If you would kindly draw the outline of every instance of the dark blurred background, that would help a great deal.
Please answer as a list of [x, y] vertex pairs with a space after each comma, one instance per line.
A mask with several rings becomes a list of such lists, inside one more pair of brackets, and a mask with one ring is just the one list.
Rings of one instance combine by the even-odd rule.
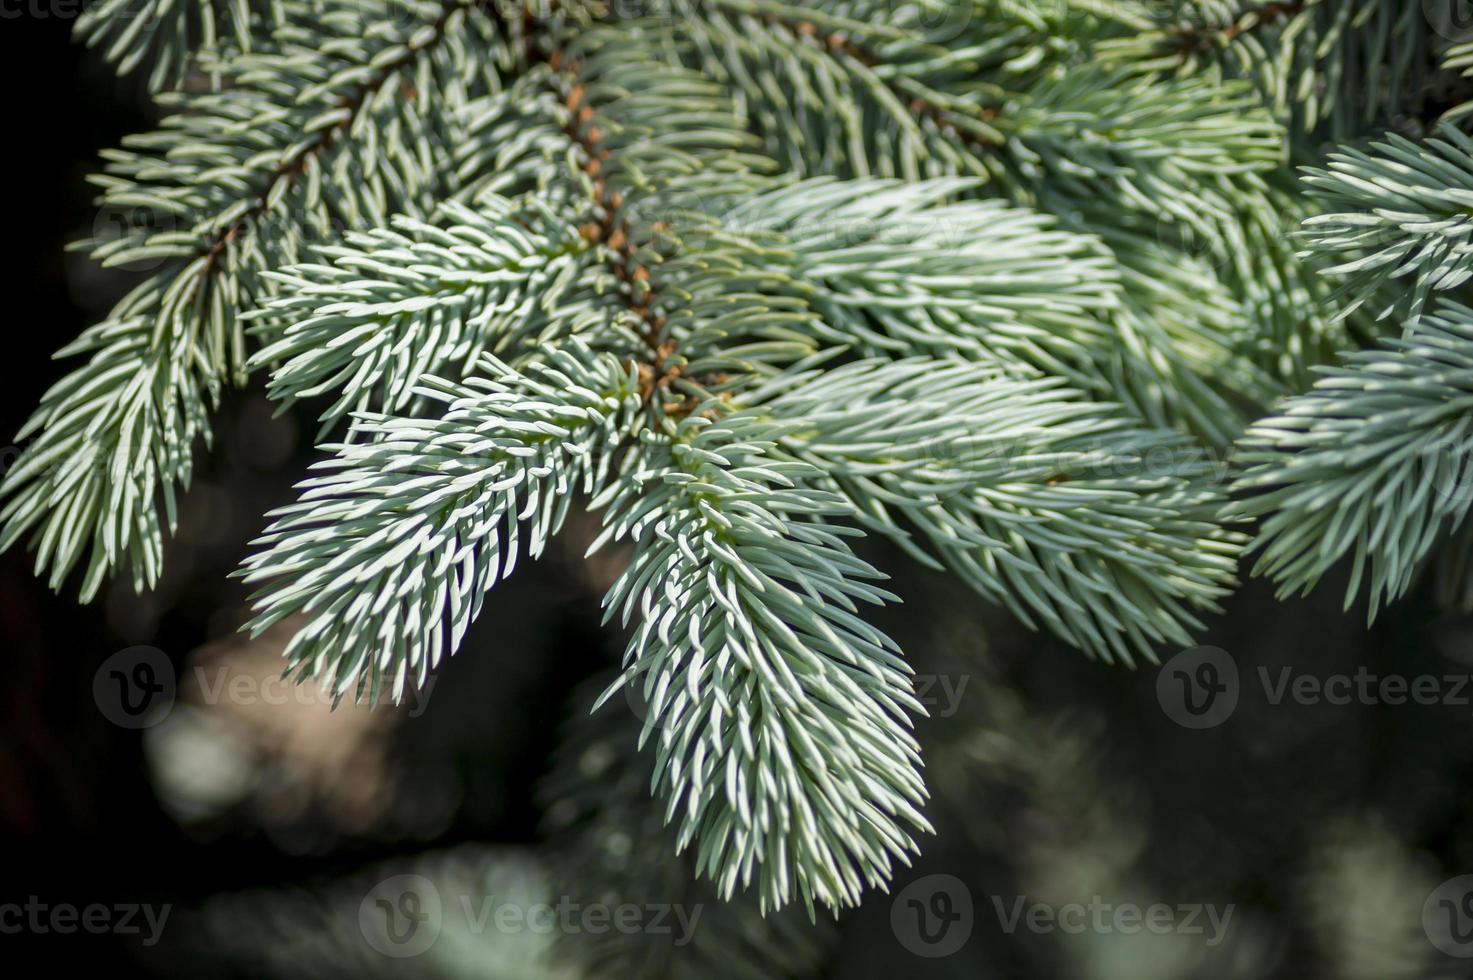
[[[598, 599], [609, 568], [581, 564], [576, 542], [496, 589], [465, 647], [439, 674], [428, 700], [393, 711], [208, 696], [212, 684], [238, 677], [260, 692], [278, 669], [279, 638], [236, 639], [245, 594], [227, 575], [311, 457], [311, 426], [273, 417], [259, 390], [234, 394], [219, 415], [215, 444], [184, 504], [159, 591], [140, 597], [120, 583], [87, 608], [35, 580], [23, 550], [0, 555], [0, 903], [170, 907], [156, 943], [135, 932], [0, 931], [0, 952], [37, 951], [49, 967], [105, 965], [113, 975], [550, 977], [486, 936], [438, 943], [434, 960], [378, 960], [350, 926], [368, 886], [403, 871], [483, 889], [544, 894], [558, 848], [539, 785], [553, 765], [559, 725], [590, 706], [586, 683], [616, 664], [622, 641], [599, 627]], [[1263, 584], [1250, 581], [1201, 639], [1229, 653], [1240, 675], [1240, 704], [1227, 721], [1202, 731], [1178, 725], [1158, 700], [1156, 668], [1106, 667], [1027, 631], [945, 580], [883, 554], [907, 603], [879, 616], [926, 676], [935, 678], [933, 716], [921, 722], [937, 833], [893, 893], [935, 874], [961, 886], [973, 908], [964, 945], [947, 957], [918, 954], [892, 898], [879, 893], [822, 934], [811, 975], [833, 978], [900, 977], [1462, 977], [1473, 970], [1435, 943], [1425, 906], [1440, 884], [1473, 870], [1473, 708], [1451, 693], [1438, 705], [1270, 703], [1257, 671], [1325, 678], [1364, 669], [1377, 676], [1464, 678], [1473, 667], [1473, 620], [1437, 609], [1427, 585], [1367, 626], [1364, 607], [1340, 610], [1343, 576], [1308, 598], [1278, 603]], [[0, 386], [0, 445], [10, 439], [63, 368], [49, 356], [103, 313], [130, 283], [63, 249], [99, 221], [86, 180], [102, 149], [153, 123], [138, 80], [121, 81], [69, 39], [71, 19], [10, 14], [0, 20], [6, 113], [5, 385]], [[1184, 927], [1163, 936], [1115, 929], [1008, 928], [1003, 920], [1019, 898], [1057, 910], [1074, 903], [1233, 907], [1220, 943]], [[168, 718], [142, 729], [114, 724], [93, 681], [112, 657], [163, 657], [179, 683]]]

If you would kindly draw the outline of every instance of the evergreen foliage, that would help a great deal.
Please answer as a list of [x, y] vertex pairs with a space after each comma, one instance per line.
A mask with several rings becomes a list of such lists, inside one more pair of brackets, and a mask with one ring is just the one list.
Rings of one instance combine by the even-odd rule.
[[1310, 589], [1344, 555], [1375, 608], [1401, 595], [1468, 510], [1473, 311], [1459, 304], [1469, 278], [1473, 145], [1461, 130], [1472, 47], [1457, 43], [1454, 3], [1390, 0], [831, 0], [671, 0], [638, 7], [567, 0], [210, 0], [133, 5], [104, 0], [78, 26], [121, 72], [144, 71], [165, 115], [160, 127], [105, 157], [100, 204], [149, 214], [121, 236], [81, 243], [102, 263], [150, 270], [107, 317], [60, 353], [86, 357], [51, 389], [21, 435], [27, 450], [0, 487], [0, 548], [29, 541], [39, 574], [92, 600], [114, 572], [142, 590], [157, 583], [177, 505], [220, 399], [255, 375], [282, 407], [318, 404], [325, 458], [244, 559], [261, 629], [297, 613], [307, 620], [288, 650], [289, 669], [357, 698], [400, 697], [451, 654], [523, 547], [537, 557], [581, 498], [631, 556], [604, 604], [632, 632], [616, 691], [633, 685], [650, 706], [640, 737], [674, 847], [723, 899], [751, 889], [758, 909], [853, 905], [914, 853], [928, 825], [909, 668], [898, 646], [863, 617], [892, 601], [861, 539], [877, 535], [1095, 657], [1130, 664], [1184, 644], [1232, 587], [1245, 548], [1285, 591]]

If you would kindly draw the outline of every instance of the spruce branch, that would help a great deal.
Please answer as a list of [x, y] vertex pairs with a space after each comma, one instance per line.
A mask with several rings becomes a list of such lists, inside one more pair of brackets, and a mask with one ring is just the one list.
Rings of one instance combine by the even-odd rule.
[[1213, 610], [1232, 585], [1242, 535], [1222, 530], [1214, 517], [1223, 500], [1206, 456], [1183, 436], [1137, 428], [1108, 407], [1090, 403], [1052, 380], [1010, 378], [956, 359], [863, 361], [822, 372], [765, 402], [767, 412], [794, 425], [780, 444], [825, 475], [850, 502], [861, 525], [895, 540], [925, 563], [952, 571], [991, 601], [1003, 603], [1029, 626], [1042, 625], [1094, 656], [1131, 663], [1136, 655], [1155, 662], [1154, 647], [1161, 642], [1188, 643], [1199, 612]]
[[1424, 557], [1447, 529], [1461, 524], [1473, 499], [1473, 436], [1473, 309], [1446, 301], [1399, 338], [1388, 339], [1375, 349], [1347, 354], [1343, 366], [1325, 369], [1311, 392], [1286, 400], [1275, 415], [1251, 426], [1239, 446], [1243, 473], [1234, 487], [1239, 496], [1227, 510], [1227, 516], [1261, 519], [1253, 549], [1261, 552], [1253, 573], [1274, 578], [1282, 595], [1308, 591], [1340, 558], [1351, 556], [1352, 574], [1346, 595], [1347, 608], [1365, 584], [1369, 588], [1369, 616], [1407, 590]]
[[347, 234], [344, 246], [323, 246], [317, 253], [330, 263], [299, 266], [268, 274], [279, 294], [256, 313], [262, 334], [279, 338], [259, 349], [252, 362], [256, 368], [281, 360], [270, 381], [269, 393], [286, 404], [331, 390], [339, 395], [321, 417], [330, 421], [351, 410], [403, 410], [423, 378], [456, 366], [463, 371], [484, 352], [539, 345], [560, 339], [577, 313], [575, 301], [563, 302], [585, 274], [589, 244], [576, 227], [563, 222], [535, 197], [527, 205], [537, 222], [518, 221], [512, 201], [482, 195], [475, 212], [460, 204], [445, 204], [433, 225], [402, 214], [393, 218], [392, 229]]
[[1321, 130], [1338, 139], [1353, 136], [1369, 122], [1381, 119], [1426, 99], [1438, 72], [1437, 53], [1440, 41], [1428, 25], [1450, 12], [1453, 0], [1410, 3], [1394, 0], [1174, 0], [1170, 3], [1126, 5], [1131, 14], [1143, 13], [1156, 22], [1145, 31], [1132, 26], [1099, 44], [1101, 53], [1171, 77], [1216, 73], [1224, 78], [1248, 80], [1296, 138], [1307, 137]]
[[208, 410], [219, 392], [220, 382], [198, 349], [172, 332], [159, 337], [159, 325], [168, 327], [198, 315], [192, 274], [186, 270], [150, 279], [122, 300], [107, 320], [91, 328], [57, 356], [91, 354], [85, 366], [71, 372], [45, 392], [42, 405], [16, 436], [18, 441], [32, 440], [0, 485], [0, 551], [31, 535], [37, 576], [48, 575], [49, 587], [59, 591], [71, 570], [85, 557], [87, 563], [79, 589], [81, 601], [91, 601], [113, 568], [129, 569], [136, 592], [155, 584], [163, 561], [163, 529], [175, 525], [177, 488], [189, 486], [195, 441], [210, 439]]
[[[804, 686], [759, 691], [792, 669], [773, 662], [766, 676], [719, 680], [722, 691], [739, 685], [766, 699], [755, 756], [692, 731], [685, 751], [702, 753], [728, 775], [724, 802], [711, 800], [702, 775], [667, 767], [668, 793], [702, 809], [681, 823], [680, 847], [698, 843], [698, 863], [727, 896], [756, 877], [765, 908], [799, 897], [832, 905], [857, 902], [862, 886], [884, 881], [892, 862], [913, 848], [900, 823], [925, 826], [916, 808], [923, 796], [913, 741], [886, 744], [902, 731], [902, 708], [917, 709], [894, 646], [853, 617], [853, 600], [887, 595], [861, 581], [874, 573], [850, 554], [835, 533], [808, 519], [789, 524], [790, 512], [826, 514], [839, 498], [817, 508], [796, 490], [776, 488], [771, 519], [789, 525], [793, 553], [760, 549], [755, 538], [739, 546], [748, 566], [721, 574], [772, 579], [773, 586], [743, 600], [754, 630], [774, 631], [762, 656], [818, 658], [823, 672]], [[722, 410], [720, 399], [701, 400], [708, 370], [691, 363], [739, 330], [770, 345], [756, 357], [782, 356], [793, 344], [770, 342], [793, 318], [782, 309], [793, 288], [769, 272], [753, 278], [754, 291], [733, 293], [733, 265], [759, 253], [746, 235], [704, 221], [709, 240], [632, 220], [637, 208], [701, 188], [750, 189], [756, 179], [740, 169], [747, 138], [709, 85], [684, 70], [616, 59], [587, 36], [579, 49], [554, 50], [542, 66], [561, 93], [575, 173], [588, 194], [563, 202], [594, 219], [582, 237], [600, 250], [610, 270], [585, 272], [612, 287], [603, 293], [614, 328], [593, 335], [628, 371], [627, 405], [651, 426], [640, 445], [621, 455], [619, 487], [640, 500], [614, 508], [616, 522], [651, 505], [707, 510], [693, 498], [645, 494], [651, 457], [684, 459], [704, 442], [692, 434]], [[473, 611], [452, 615], [449, 640], [439, 638], [444, 604], [428, 590], [442, 586], [404, 549], [427, 538], [435, 553], [467, 540], [466, 521], [488, 528], [517, 507], [500, 487], [521, 476], [492, 468], [440, 510], [422, 511], [445, 496], [439, 472], [398, 485], [394, 471], [474, 455], [457, 441], [473, 421], [460, 401], [440, 423], [362, 417], [332, 468], [345, 471], [307, 484], [301, 503], [281, 514], [246, 569], [250, 579], [289, 577], [289, 583], [262, 593], [258, 629], [295, 610], [316, 614], [288, 651], [294, 669], [327, 677], [335, 689], [401, 687], [456, 644]], [[717, 454], [702, 481], [752, 481], [754, 474]], [[799, 594], [828, 595], [834, 606], [812, 627], [803, 618]], [[653, 122], [676, 112], [702, 124], [668, 136], [651, 136]], [[818, 754], [774, 788], [768, 768], [807, 752]], [[602, 459], [610, 459], [631, 423], [598, 431]], [[773, 711], [792, 709], [807, 729], [797, 745]], [[409, 651], [400, 657], [388, 644], [404, 623], [413, 627]], [[480, 574], [456, 591], [480, 597], [495, 571]], [[854, 693], [867, 716], [844, 719]], [[557, 524], [534, 524], [537, 545]], [[847, 663], [861, 656], [872, 663], [852, 674]], [[870, 758], [859, 774], [845, 774], [845, 765]], [[744, 490], [730, 501], [745, 521]], [[547, 493], [566, 507], [568, 486]], [[780, 578], [792, 597], [783, 602], [774, 590]], [[831, 854], [844, 866], [826, 870]], [[441, 441], [452, 447], [429, 458]], [[763, 291], [775, 286], [776, 307]]]
[[1366, 151], [1349, 148], [1330, 154], [1328, 169], [1307, 168], [1303, 181], [1324, 212], [1305, 218], [1303, 240], [1307, 253], [1325, 258], [1324, 274], [1345, 282], [1330, 299], [1341, 304], [1342, 317], [1369, 303], [1377, 319], [1394, 317], [1410, 328], [1416, 325], [1430, 297], [1462, 287], [1473, 271], [1473, 139], [1446, 123], [1439, 128], [1439, 137], [1419, 145], [1393, 133]]
[[820, 967], [836, 935], [829, 923], [813, 923], [796, 908], [764, 912], [755, 896], [747, 892], [723, 900], [709, 881], [696, 879], [691, 852], [676, 854], [675, 835], [664, 819], [661, 804], [649, 797], [653, 762], [648, 752], [631, 752], [642, 723], [620, 698], [590, 713], [585, 709], [611, 681], [604, 676], [578, 686], [569, 699], [576, 707], [561, 734], [551, 771], [539, 787], [545, 845], [554, 853], [554, 878], [566, 893], [594, 900], [675, 906], [697, 921], [683, 944], [670, 935], [615, 930], [566, 936], [561, 940], [560, 959], [576, 965], [584, 977], [615, 976], [632, 980], [705, 980], [714, 976], [742, 980], [807, 976]]
[[[30, 464], [6, 474], [0, 498], [8, 498], [0, 544], [8, 547], [35, 529], [38, 574], [49, 568], [52, 588], [60, 588], [68, 571], [87, 555], [81, 597], [89, 601], [113, 568], [129, 569], [136, 589], [153, 586], [160, 574], [164, 531], [173, 529], [175, 489], [188, 484], [194, 443], [208, 439], [208, 417], [226, 385], [243, 381], [247, 355], [241, 313], [271, 290], [262, 272], [300, 259], [305, 250], [344, 229], [382, 224], [396, 210], [427, 213], [458, 179], [450, 164], [428, 148], [449, 145], [453, 121], [477, 86], [496, 76], [470, 52], [497, 35], [491, 22], [458, 2], [413, 5], [419, 22], [403, 23], [402, 0], [331, 0], [327, 11], [293, 5], [291, 25], [229, 64], [231, 85], [218, 92], [162, 95], [161, 104], [176, 110], [156, 132], [128, 140], [125, 149], [109, 153], [101, 206], [146, 212], [149, 218], [114, 238], [79, 243], [105, 265], [163, 266], [66, 352], [101, 352], [53, 388], [25, 428]], [[472, 83], [464, 70], [473, 63], [480, 79]]]
[[294, 613], [311, 617], [286, 649], [290, 670], [319, 679], [340, 697], [352, 689], [355, 698], [403, 697], [407, 684], [422, 686], [431, 668], [455, 650], [495, 581], [513, 571], [524, 532], [529, 556], [537, 557], [560, 526], [575, 492], [597, 492], [609, 473], [609, 449], [630, 432], [639, 402], [636, 373], [609, 354], [596, 354], [572, 339], [520, 373], [486, 354], [479, 365], [489, 376], [455, 384], [427, 378], [418, 393], [447, 407], [441, 419], [417, 419], [368, 414], [354, 416], [354, 439], [317, 467], [323, 473], [301, 484], [301, 500], [280, 510], [239, 573], [249, 583], [267, 583], [252, 597], [258, 614], [250, 625], [253, 636]]
[[1182, 56], [1205, 53], [1238, 40], [1251, 38], [1255, 34], [1298, 17], [1320, 0], [1281, 0], [1250, 6], [1230, 22], [1194, 24], [1190, 23], [1174, 27], [1170, 31]]
[[[73, 30], [89, 46], [102, 48], [104, 58], [122, 76], [151, 61], [147, 84], [152, 91], [180, 86], [189, 78], [191, 70], [217, 63], [232, 50], [251, 51], [253, 33], [265, 33], [285, 20], [282, 4], [272, 0], [97, 0], [82, 11]], [[220, 85], [219, 71], [206, 68], [213, 85]]]
[[[1053, 44], [1055, 21], [1018, 4], [981, 3], [942, 23], [930, 23], [922, 6], [893, 9], [860, 4], [839, 13], [802, 5], [720, 0], [681, 0], [682, 63], [714, 69], [740, 96], [744, 112], [772, 155], [795, 172], [922, 179], [961, 175], [978, 181], [971, 194], [1001, 194], [1018, 204], [1056, 215], [1067, 228], [1104, 239], [1122, 267], [1123, 294], [1098, 336], [1087, 383], [1155, 425], [1184, 425], [1223, 445], [1241, 430], [1243, 411], [1224, 392], [1243, 391], [1245, 401], [1268, 401], [1277, 388], [1249, 358], [1253, 348], [1230, 333], [1261, 308], [1232, 293], [1238, 279], [1223, 281], [1221, 315], [1202, 317], [1181, 298], [1211, 293], [1221, 269], [1242, 254], [1239, 222], [1274, 213], [1248, 179], [1282, 161], [1282, 136], [1244, 84], [1187, 78], [1166, 83], [1088, 55], [1097, 17], [1067, 10], [1068, 42]], [[1156, 268], [1143, 276], [1131, 267], [1143, 251], [1155, 251], [1184, 288], [1162, 289]], [[1168, 222], [1185, 227], [1192, 253], [1210, 249], [1214, 263], [1195, 262], [1164, 232]], [[1119, 251], [1112, 234], [1125, 220], [1139, 223], [1142, 232]], [[1322, 332], [1317, 321], [1290, 327], [1297, 334]], [[1175, 271], [1191, 262], [1191, 276]]]
[[719, 215], [723, 226], [748, 232], [782, 235], [783, 252], [772, 257], [800, 283], [817, 317], [812, 328], [828, 345], [892, 357], [959, 352], [982, 362], [1011, 361], [1026, 369], [1062, 374], [1082, 385], [1100, 385], [1101, 355], [1112, 343], [1108, 315], [1121, 302], [1114, 269], [1095, 241], [1057, 228], [1049, 217], [997, 201], [958, 200], [976, 187], [975, 180], [951, 178], [912, 182], [816, 178], [784, 185], [740, 200]]
[[[663, 18], [612, 4], [473, 0], [184, 0], [148, 6], [148, 25], [125, 27], [110, 0], [86, 30], [126, 69], [152, 57], [170, 112], [160, 131], [129, 142], [100, 179], [107, 205], [143, 209], [148, 226], [91, 245], [105, 264], [155, 263], [155, 274], [68, 351], [90, 356], [49, 393], [24, 435], [35, 439], [0, 489], [0, 548], [29, 536], [54, 586], [89, 555], [81, 591], [90, 598], [112, 568], [130, 568], [137, 588], [155, 580], [194, 443], [209, 437], [209, 410], [250, 369], [270, 372], [269, 393], [284, 405], [326, 395], [325, 430], [344, 423], [298, 500], [277, 514], [240, 574], [258, 587], [254, 628], [291, 616], [307, 621], [289, 648], [289, 670], [321, 678], [340, 696], [399, 698], [462, 639], [524, 543], [537, 555], [580, 492], [605, 509], [603, 538], [632, 544], [606, 611], [634, 627], [621, 676], [647, 703], [639, 754], [609, 765], [607, 738], [571, 821], [639, 820], [638, 855], [654, 878], [741, 902], [707, 945], [682, 958], [632, 945], [593, 949], [599, 969], [681, 974], [785, 934], [763, 915], [799, 903], [846, 907], [910, 857], [927, 796], [910, 723], [919, 706], [897, 645], [861, 617], [865, 606], [894, 600], [853, 543], [867, 532], [950, 574], [1094, 657], [1152, 661], [1159, 643], [1184, 644], [1232, 584], [1244, 536], [1222, 526], [1224, 493], [1199, 442], [1228, 443], [1262, 407], [1387, 309], [1407, 320], [1408, 338], [1353, 357], [1246, 440], [1251, 462], [1230, 517], [1263, 517], [1260, 568], [1297, 587], [1315, 582], [1333, 558], [1354, 549], [1378, 603], [1404, 590], [1412, 569], [1467, 508], [1435, 488], [1461, 484], [1473, 311], [1449, 304], [1417, 320], [1435, 293], [1452, 295], [1466, 282], [1459, 207], [1468, 145], [1454, 130], [1426, 148], [1393, 142], [1309, 177], [1332, 213], [1311, 224], [1306, 255], [1284, 234], [1307, 210], [1283, 166], [1313, 133], [1420, 102], [1423, 63], [1438, 43], [1391, 0], [969, 1], [935, 20], [940, 2], [677, 0]], [[605, 848], [606, 825], [574, 843], [611, 887], [639, 889], [644, 868], [621, 864]], [[658, 806], [642, 808], [592, 794], [636, 791], [650, 774]], [[1336, 274], [1365, 294], [1338, 318], [1329, 303]]]
[[892, 641], [857, 617], [858, 604], [895, 598], [872, 583], [880, 574], [852, 553], [844, 539], [855, 532], [824, 520], [848, 513], [843, 499], [811, 484], [820, 474], [810, 466], [769, 456], [776, 432], [772, 426], [741, 412], [713, 420], [700, 411], [680, 421], [664, 446], [653, 446], [594, 502], [607, 507], [605, 539], [632, 538], [636, 546], [630, 564], [606, 598], [607, 615], [641, 620], [625, 656], [624, 683], [639, 684], [650, 711], [640, 740], [653, 738], [656, 756], [655, 790], [668, 798], [666, 817], [678, 826], [677, 847], [696, 847], [696, 873], [710, 877], [724, 898], [756, 878], [762, 908], [779, 908], [797, 897], [812, 911], [815, 901], [833, 907], [856, 904], [865, 885], [881, 885], [915, 847], [908, 828], [930, 830], [919, 810], [926, 794], [906, 713], [924, 711], [911, 693], [908, 668]]
[[[1449, 46], [1444, 55], [1442, 65], [1445, 70], [1457, 72], [1461, 79], [1473, 78], [1473, 41], [1463, 39]], [[1443, 114], [1440, 119], [1440, 123], [1458, 123], [1466, 118], [1473, 110], [1473, 97], [1464, 89], [1455, 98], [1453, 103]], [[1454, 11], [1445, 8], [1444, 13], [1450, 15]]]

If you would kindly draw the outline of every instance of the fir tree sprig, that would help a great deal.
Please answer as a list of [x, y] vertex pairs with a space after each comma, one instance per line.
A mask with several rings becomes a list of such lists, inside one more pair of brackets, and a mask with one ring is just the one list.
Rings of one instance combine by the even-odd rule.
[[1342, 556], [1350, 559], [1352, 572], [1346, 595], [1347, 607], [1365, 585], [1370, 595], [1369, 615], [1404, 593], [1440, 535], [1463, 521], [1473, 496], [1473, 436], [1473, 309], [1448, 302], [1426, 316], [1403, 338], [1390, 338], [1377, 348], [1348, 355], [1342, 367], [1326, 368], [1310, 392], [1287, 400], [1275, 415], [1256, 423], [1243, 438], [1238, 498], [1229, 509], [1231, 515], [1261, 519], [1254, 547], [1261, 552], [1254, 572], [1273, 577], [1283, 594], [1308, 591]]
[[301, 500], [278, 511], [241, 572], [247, 583], [269, 583], [253, 597], [259, 613], [249, 626], [255, 635], [291, 614], [310, 616], [285, 653], [291, 670], [320, 679], [337, 696], [402, 698], [407, 685], [423, 686], [429, 671], [457, 647], [494, 582], [514, 570], [524, 535], [528, 556], [537, 557], [560, 526], [576, 492], [596, 493], [608, 478], [611, 455], [605, 450], [626, 436], [640, 402], [636, 373], [609, 355], [597, 355], [573, 340], [519, 373], [488, 355], [478, 365], [488, 375], [455, 385], [428, 377], [418, 393], [446, 405], [442, 418], [420, 420], [362, 413], [354, 418], [353, 439], [316, 468], [322, 473], [301, 485]]
[[1408, 327], [1415, 326], [1432, 294], [1457, 290], [1473, 271], [1473, 140], [1446, 123], [1437, 137], [1419, 145], [1393, 133], [1366, 151], [1350, 148], [1330, 154], [1328, 169], [1308, 168], [1303, 180], [1323, 211], [1305, 219], [1303, 238], [1306, 249], [1333, 262], [1323, 273], [1344, 283], [1330, 299], [1344, 316], [1369, 303], [1376, 318], [1394, 317]]
[[[1392, 0], [1183, 3], [679, 0], [652, 11], [574, 0], [235, 0], [148, 4], [136, 23], [113, 1], [94, 7], [80, 28], [123, 71], [148, 64], [166, 114], [162, 128], [109, 155], [102, 202], [150, 216], [117, 238], [86, 243], [104, 264], [151, 264], [153, 274], [66, 352], [90, 356], [50, 391], [22, 436], [33, 441], [0, 488], [0, 548], [29, 538], [54, 587], [79, 565], [84, 599], [120, 569], [141, 589], [157, 581], [176, 502], [218, 400], [256, 371], [283, 408], [323, 395], [327, 458], [265, 533], [241, 573], [258, 587], [256, 628], [302, 614], [288, 665], [346, 697], [398, 697], [453, 651], [522, 548], [540, 554], [578, 496], [603, 510], [607, 539], [630, 540], [633, 555], [606, 606], [633, 625], [622, 679], [649, 702], [642, 735], [671, 844], [721, 897], [749, 888], [758, 914], [789, 904], [848, 906], [887, 880], [928, 828], [907, 660], [863, 614], [891, 596], [864, 555], [864, 534], [879, 535], [1092, 655], [1128, 664], [1185, 643], [1231, 587], [1244, 536], [1222, 519], [1259, 518], [1260, 567], [1290, 589], [1309, 588], [1344, 554], [1379, 604], [1404, 592], [1424, 557], [1463, 516], [1464, 447], [1473, 312], [1455, 302], [1466, 282], [1461, 202], [1469, 145], [1459, 132], [1341, 152], [1308, 178], [1324, 211], [1300, 241], [1287, 233], [1313, 210], [1287, 170], [1319, 134], [1347, 134], [1428, 97], [1442, 51], [1455, 71], [1467, 55]], [[1348, 358], [1249, 432], [1238, 501], [1229, 506], [1203, 443], [1224, 446], [1322, 359], [1373, 332], [1369, 314], [1396, 314], [1407, 335]]]
[[651, 737], [656, 758], [655, 789], [668, 797], [667, 817], [677, 822], [677, 848], [696, 847], [696, 873], [711, 877], [724, 897], [757, 878], [762, 907], [778, 908], [798, 896], [808, 908], [857, 904], [864, 887], [884, 884], [893, 863], [915, 850], [908, 828], [930, 829], [919, 809], [926, 796], [906, 712], [924, 711], [911, 693], [907, 667], [894, 643], [858, 617], [859, 605], [896, 598], [871, 583], [881, 575], [849, 550], [844, 526], [824, 522], [849, 511], [842, 497], [812, 485], [821, 473], [811, 465], [769, 457], [776, 433], [771, 424], [738, 412], [713, 420], [696, 411], [676, 425], [667, 442], [624, 473], [596, 503], [607, 505], [607, 539], [632, 538], [636, 546], [629, 566], [604, 601], [610, 614], [640, 616], [620, 684], [639, 683], [650, 708], [643, 737]]

